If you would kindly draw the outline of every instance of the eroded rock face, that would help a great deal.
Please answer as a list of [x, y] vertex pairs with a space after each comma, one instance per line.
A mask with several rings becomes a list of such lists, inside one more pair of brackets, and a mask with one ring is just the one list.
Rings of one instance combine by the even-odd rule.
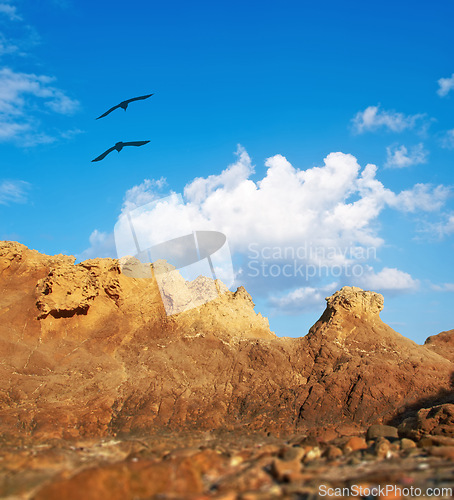
[[140, 263], [142, 274], [131, 277], [127, 268], [138, 264], [110, 259], [93, 259], [74, 266], [72, 257], [40, 255], [18, 243], [0, 243], [0, 367], [0, 432], [4, 434], [20, 433], [38, 438], [60, 437], [73, 438], [165, 429], [233, 429], [239, 426], [275, 432], [303, 430], [359, 429], [371, 423], [382, 423], [417, 409], [451, 390], [452, 362], [427, 347], [418, 345], [400, 335], [382, 322], [379, 315], [384, 303], [382, 295], [347, 286], [327, 299], [327, 308], [305, 338], [278, 338], [270, 331], [267, 319], [256, 313], [251, 297], [243, 287], [232, 293], [220, 283], [201, 277], [189, 284], [176, 277], [171, 285], [190, 293], [188, 304], [216, 288], [217, 298], [173, 315], [166, 314], [154, 267]]
[[36, 287], [37, 299], [37, 307], [41, 312], [38, 318], [44, 318], [51, 314], [54, 318], [65, 317], [70, 317], [76, 314], [86, 314], [93, 300], [98, 294], [98, 283], [96, 277], [90, 273], [88, 269], [82, 266], [65, 265], [57, 268], [49, 273], [47, 277], [39, 281]]
[[454, 330], [450, 330], [439, 333], [441, 334], [428, 337], [425, 342], [425, 346], [444, 357], [454, 362]]

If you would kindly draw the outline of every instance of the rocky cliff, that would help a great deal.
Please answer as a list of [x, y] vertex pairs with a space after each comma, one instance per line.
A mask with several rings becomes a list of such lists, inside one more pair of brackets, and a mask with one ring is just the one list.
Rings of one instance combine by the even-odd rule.
[[278, 338], [269, 330], [268, 321], [255, 311], [251, 297], [241, 286], [235, 293], [205, 278], [184, 286], [196, 291], [214, 287], [220, 293], [215, 299], [172, 316], [166, 314], [153, 267], [146, 278], [131, 278], [120, 261], [109, 259], [94, 259], [75, 265], [72, 257], [42, 255], [17, 243], [1, 242], [0, 248], [0, 432], [4, 435], [21, 433], [35, 438], [97, 436], [165, 429], [233, 429], [239, 427], [282, 432], [319, 428], [360, 428], [371, 423], [389, 421], [407, 412], [447, 397], [451, 392], [452, 357], [428, 345], [420, 346], [401, 336], [381, 321], [379, 314], [383, 306], [383, 296], [353, 287], [345, 287], [327, 299], [327, 308], [307, 336], [300, 338]]

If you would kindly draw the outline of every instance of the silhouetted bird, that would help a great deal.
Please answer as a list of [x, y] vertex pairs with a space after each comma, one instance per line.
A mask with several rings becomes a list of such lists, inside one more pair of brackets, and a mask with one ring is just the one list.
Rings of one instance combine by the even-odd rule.
[[146, 99], [150, 97], [155, 94], [148, 94], [150, 95], [146, 95], [133, 98], [123, 101], [119, 104], [111, 108], [107, 111], [95, 119], [99, 119], [106, 116], [116, 109], [118, 108], [122, 108], [126, 111], [128, 104], [134, 101], [142, 100]]
[[107, 150], [99, 156], [91, 161], [94, 162], [99, 161], [103, 159], [110, 153], [115, 150], [119, 152], [126, 146], [141, 146], [146, 144], [150, 142], [149, 140], [145, 141], [141, 141], [123, 142], [118, 142], [112, 147]]

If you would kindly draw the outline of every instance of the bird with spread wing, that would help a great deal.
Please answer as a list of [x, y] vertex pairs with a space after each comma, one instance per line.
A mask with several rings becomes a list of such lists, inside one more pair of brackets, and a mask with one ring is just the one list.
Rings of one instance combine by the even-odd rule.
[[133, 98], [123, 101], [119, 104], [111, 108], [107, 111], [95, 119], [99, 119], [102, 118], [106, 116], [116, 109], [119, 108], [126, 110], [130, 102], [131, 103], [132, 102], [146, 99], [150, 97], [155, 94], [150, 94], [146, 95]]
[[122, 142], [118, 142], [113, 146], [100, 155], [96, 158], [91, 161], [94, 162], [100, 161], [105, 158], [108, 154], [115, 150], [119, 152], [126, 146], [141, 146], [146, 144], [150, 142], [149, 140], [145, 141], [140, 141]]

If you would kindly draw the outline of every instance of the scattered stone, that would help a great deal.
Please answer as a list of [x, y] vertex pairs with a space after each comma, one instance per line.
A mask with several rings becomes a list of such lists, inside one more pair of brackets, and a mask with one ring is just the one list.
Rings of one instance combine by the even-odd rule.
[[304, 438], [298, 443], [297, 444], [302, 447], [315, 447], [319, 446], [319, 442], [315, 437], [311, 436], [310, 437], [306, 437]]
[[420, 448], [430, 448], [435, 444], [430, 436], [426, 436], [428, 437], [423, 437], [423, 438], [419, 440], [417, 446]]
[[343, 452], [340, 448], [336, 446], [330, 445], [325, 451], [324, 456], [329, 460], [335, 460], [343, 456]]
[[389, 440], [384, 437], [379, 437], [376, 441], [374, 445], [374, 451], [375, 455], [379, 458], [387, 458], [389, 452], [390, 452], [391, 448], [391, 444]]
[[280, 457], [282, 460], [287, 461], [297, 460], [300, 461], [302, 460], [306, 453], [306, 452], [305, 448], [298, 446], [292, 446], [294, 447], [290, 447], [283, 449], [285, 450], [281, 450]]
[[371, 426], [370, 426], [367, 432], [366, 439], [371, 440], [383, 437], [386, 438], [397, 438], [399, 437], [397, 428], [392, 426], [376, 424]]
[[320, 458], [322, 454], [321, 449], [317, 446], [315, 447], [305, 447], [305, 455], [303, 461], [305, 463], [311, 462], [313, 460]]
[[367, 449], [368, 447], [367, 443], [366, 442], [363, 438], [354, 436], [356, 437], [351, 437], [347, 442], [344, 447], [344, 452], [348, 452]]
[[406, 450], [416, 448], [417, 445], [416, 444], [413, 440], [406, 438], [402, 438], [400, 441], [400, 447], [402, 450]]
[[301, 472], [301, 464], [300, 460], [296, 459], [291, 461], [286, 461], [276, 458], [272, 464], [271, 473], [275, 479], [281, 482], [288, 481], [290, 475]]

